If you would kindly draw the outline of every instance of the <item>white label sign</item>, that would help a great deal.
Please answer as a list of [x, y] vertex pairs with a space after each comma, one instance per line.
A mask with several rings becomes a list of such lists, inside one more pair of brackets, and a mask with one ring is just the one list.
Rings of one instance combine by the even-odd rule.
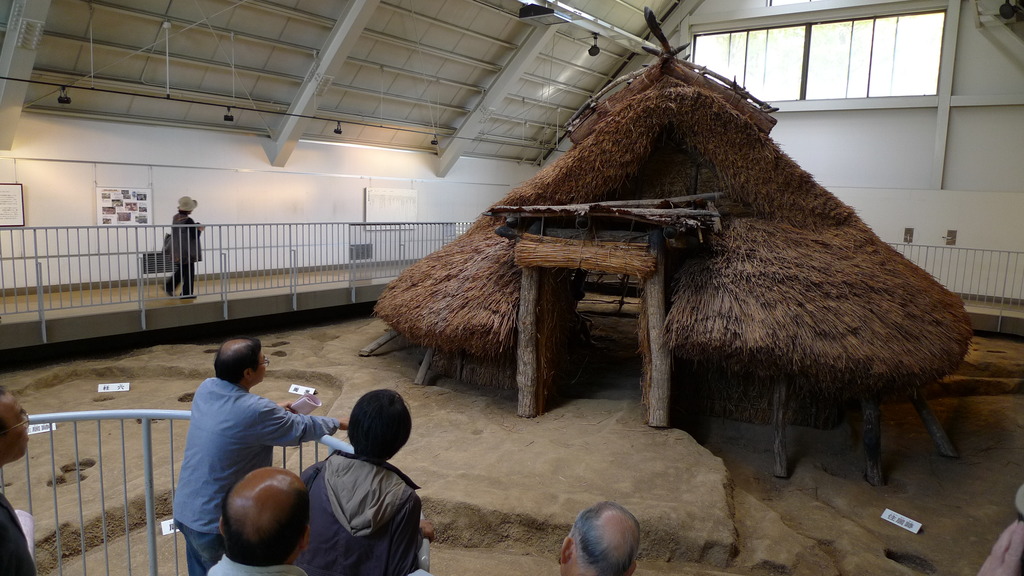
[[162, 532], [164, 536], [172, 534], [179, 531], [174, 524], [173, 518], [171, 519], [165, 520], [160, 523]]
[[293, 384], [290, 388], [288, 392], [299, 395], [312, 394], [316, 394], [316, 389], [309, 387], [305, 387]]
[[920, 523], [906, 517], [889, 509], [885, 509], [881, 517], [881, 518], [905, 529], [913, 533], [918, 533], [921, 527]]
[[46, 423], [44, 424], [34, 424], [29, 426], [28, 430], [28, 434], [35, 434], [49, 432], [57, 428], [55, 423]]
[[110, 383], [106, 384], [100, 384], [98, 387], [98, 392], [122, 392], [129, 391], [130, 387], [130, 383]]

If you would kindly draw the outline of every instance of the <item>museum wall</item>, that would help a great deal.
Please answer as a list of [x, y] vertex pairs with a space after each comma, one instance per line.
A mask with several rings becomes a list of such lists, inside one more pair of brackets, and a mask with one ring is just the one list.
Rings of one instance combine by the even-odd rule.
[[[417, 189], [419, 222], [470, 220], [538, 170], [532, 165], [462, 158], [445, 179], [436, 177], [437, 156], [300, 142], [284, 168], [270, 167], [260, 137], [172, 127], [151, 127], [24, 113], [21, 118], [12, 151], [0, 151], [0, 182], [24, 183], [26, 218], [28, 226], [96, 224], [96, 186], [152, 188], [155, 223], [165, 223], [174, 211], [176, 198], [187, 193], [201, 201], [195, 217], [207, 223], [361, 221], [366, 187]], [[789, 155], [858, 212], [884, 241], [902, 242], [904, 228], [915, 228], [915, 244], [941, 244], [947, 230], [958, 230], [957, 246], [1017, 250], [1024, 248], [1024, 227], [1016, 222], [1024, 212], [1024, 164], [1021, 160], [1021, 128], [1024, 124], [1024, 34], [992, 18], [976, 20], [974, 2], [952, 3], [961, 6], [952, 76], [938, 96], [773, 103], [780, 107], [772, 136]], [[706, 1], [691, 21], [706, 26], [724, 13], [754, 27], [766, 11], [763, 0]], [[808, 6], [880, 6], [873, 0], [822, 0], [784, 9], [806, 11]], [[932, 0], [884, 3], [886, 8], [943, 5]], [[998, 9], [999, 0], [977, 0], [983, 12]]]
[[[914, 244], [942, 245], [948, 230], [957, 230], [957, 247], [1024, 250], [1024, 228], [1019, 222], [1024, 213], [1024, 162], [1022, 156], [1024, 117], [1024, 22], [1010, 26], [989, 15], [997, 11], [1000, 0], [979, 0], [975, 2], [952, 2], [960, 7], [952, 78], [940, 83], [939, 96], [772, 103], [780, 108], [772, 136], [783, 150], [844, 201], [853, 207], [885, 242], [902, 242], [904, 228], [914, 228]], [[754, 28], [765, 11], [763, 0], [728, 0], [725, 4], [705, 2], [694, 18], [698, 26], [713, 22], [726, 9], [730, 18], [745, 18], [744, 23]], [[870, 5], [873, 1], [822, 0], [798, 8]], [[912, 7], [928, 4], [914, 0], [887, 4]], [[982, 16], [975, 18], [976, 4]]]
[[418, 222], [471, 221], [513, 187], [534, 174], [537, 168], [514, 163], [466, 158], [459, 161], [446, 178], [436, 178], [437, 155], [347, 147], [300, 141], [285, 168], [270, 167], [259, 137], [171, 127], [153, 127], [24, 113], [21, 118], [12, 151], [0, 151], [0, 182], [18, 182], [24, 185], [25, 218], [27, 226], [75, 226], [96, 224], [96, 187], [150, 188], [155, 224], [167, 224], [175, 211], [178, 197], [189, 194], [200, 202], [194, 217], [204, 223], [362, 222], [366, 187], [416, 189]]

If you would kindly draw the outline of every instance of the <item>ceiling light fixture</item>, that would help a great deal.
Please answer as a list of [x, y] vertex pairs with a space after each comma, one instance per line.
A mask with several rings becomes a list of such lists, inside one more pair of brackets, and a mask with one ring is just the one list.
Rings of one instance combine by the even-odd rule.
[[535, 4], [525, 4], [519, 9], [518, 18], [521, 20], [528, 20], [535, 23], [545, 25], [552, 25], [572, 21], [568, 15], [557, 12], [552, 8]]
[[344, 132], [343, 131], [341, 127], [340, 121], [337, 121], [337, 125], [335, 129], [333, 131], [335, 134], [340, 135]]
[[67, 94], [66, 87], [61, 86], [57, 100], [58, 104], [71, 104], [71, 97]]
[[597, 44], [598, 34], [594, 32], [593, 37], [594, 43], [588, 50], [588, 54], [593, 57], [597, 56], [601, 50]]
[[225, 115], [223, 116], [223, 120], [226, 122], [232, 122], [234, 121], [234, 117], [231, 113], [232, 108], [231, 107], [227, 107], [227, 111]]
[[434, 137], [433, 138], [430, 143], [430, 144], [436, 146], [439, 144], [439, 141], [436, 134], [432, 136]]

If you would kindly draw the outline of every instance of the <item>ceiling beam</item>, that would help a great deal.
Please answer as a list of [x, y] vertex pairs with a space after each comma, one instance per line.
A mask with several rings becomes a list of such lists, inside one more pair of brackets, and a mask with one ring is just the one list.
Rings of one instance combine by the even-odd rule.
[[318, 55], [304, 82], [293, 100], [288, 112], [291, 116], [286, 116], [275, 136], [263, 146], [272, 165], [276, 167], [284, 167], [309, 122], [304, 116], [311, 116], [316, 114], [315, 97], [322, 83], [329, 84], [346, 59], [358, 40], [363, 30], [379, 4], [379, 0], [356, 0], [347, 4], [342, 15], [338, 19]]
[[483, 120], [493, 112], [500, 101], [505, 98], [514, 82], [520, 78], [527, 68], [535, 59], [545, 45], [549, 44], [556, 32], [558, 26], [547, 26], [531, 25], [529, 35], [491, 84], [474, 110], [462, 123], [453, 138], [449, 139], [439, 159], [438, 176], [445, 177], [472, 140], [480, 134], [481, 129], [484, 125]]
[[[44, 24], [50, 7], [50, 0], [15, 0], [12, 4], [0, 53], [0, 78], [29, 78], [36, 59], [36, 45], [42, 36]], [[0, 150], [11, 150], [28, 88], [28, 83], [0, 79]]]

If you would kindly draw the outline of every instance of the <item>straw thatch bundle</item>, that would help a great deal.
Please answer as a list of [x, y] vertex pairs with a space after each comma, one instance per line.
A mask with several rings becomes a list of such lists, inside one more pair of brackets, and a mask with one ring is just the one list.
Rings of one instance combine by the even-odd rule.
[[599, 270], [605, 273], [629, 275], [644, 279], [651, 277], [656, 269], [656, 260], [645, 244], [589, 240], [574, 240], [528, 234], [524, 234], [517, 243], [515, 253], [515, 264], [520, 267], [536, 267]]
[[[765, 134], [716, 95], [668, 77], [653, 65], [630, 87], [613, 96], [614, 107], [602, 110], [598, 121], [588, 124], [589, 136], [495, 205], [518, 206], [571, 204], [720, 192], [726, 196], [722, 231], [703, 251], [691, 254], [675, 269], [671, 305], [665, 327], [673, 352], [682, 365], [735, 378], [737, 385], [758, 387], [785, 381], [829, 397], [852, 397], [879, 392], [906, 392], [953, 370], [965, 354], [972, 330], [960, 300], [877, 238], [851, 209], [821, 187]], [[514, 349], [520, 273], [513, 260], [514, 242], [493, 234], [501, 219], [483, 216], [466, 235], [412, 266], [387, 288], [377, 304], [376, 313], [413, 342], [454, 353], [465, 351], [481, 358], [495, 358]]]
[[677, 272], [673, 300], [666, 327], [676, 357], [690, 362], [701, 373], [716, 372], [720, 384], [733, 382], [765, 388], [783, 379], [798, 387], [810, 386], [820, 395], [836, 398], [859, 398], [875, 393], [905, 393], [954, 371], [964, 354], [972, 332], [960, 299], [878, 239], [859, 223], [813, 231], [756, 219], [734, 219], [716, 239], [710, 253], [687, 260]]

